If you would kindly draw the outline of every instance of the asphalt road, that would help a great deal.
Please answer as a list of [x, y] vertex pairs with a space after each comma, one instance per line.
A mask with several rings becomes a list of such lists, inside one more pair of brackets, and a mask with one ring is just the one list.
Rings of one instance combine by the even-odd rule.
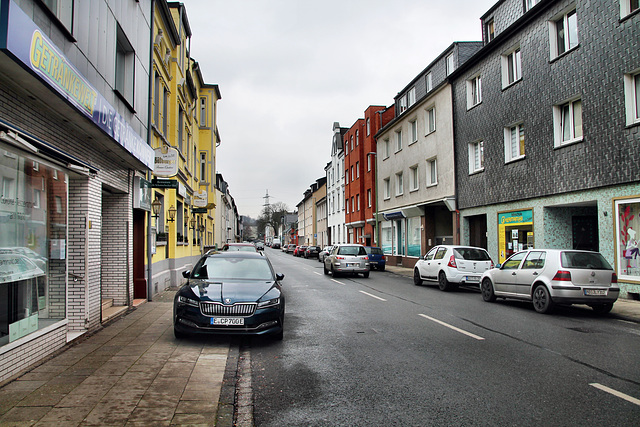
[[434, 286], [415, 287], [410, 279], [387, 272], [372, 272], [369, 278], [324, 276], [320, 262], [298, 258], [267, 248], [266, 252], [277, 271], [286, 274], [283, 283], [287, 299], [284, 341], [250, 340], [255, 426], [330, 426], [523, 425], [637, 425], [640, 415], [640, 324], [598, 316], [590, 310], [562, 308], [552, 315], [540, 315], [528, 304], [516, 302], [485, 303], [477, 291], [463, 289], [452, 293], [441, 292]]

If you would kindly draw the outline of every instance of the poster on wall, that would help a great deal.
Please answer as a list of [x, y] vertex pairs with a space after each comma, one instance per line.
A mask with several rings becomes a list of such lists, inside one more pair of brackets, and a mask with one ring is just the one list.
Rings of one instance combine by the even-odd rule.
[[614, 201], [616, 236], [616, 266], [618, 278], [623, 280], [640, 283], [640, 257], [638, 245], [640, 226], [640, 196], [631, 198], [617, 199]]

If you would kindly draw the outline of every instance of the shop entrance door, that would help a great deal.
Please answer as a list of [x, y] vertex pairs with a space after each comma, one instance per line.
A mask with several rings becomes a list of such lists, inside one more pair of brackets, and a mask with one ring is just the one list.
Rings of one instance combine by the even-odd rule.
[[147, 283], [145, 277], [145, 212], [140, 210], [134, 209], [133, 212], [133, 268], [134, 290], [134, 299], [147, 299]]

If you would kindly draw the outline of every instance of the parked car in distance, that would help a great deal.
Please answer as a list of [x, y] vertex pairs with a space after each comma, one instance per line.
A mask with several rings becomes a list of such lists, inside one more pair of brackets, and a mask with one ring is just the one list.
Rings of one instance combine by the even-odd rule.
[[257, 247], [250, 243], [227, 243], [223, 245], [223, 247], [219, 250], [224, 252], [231, 251], [257, 252]]
[[300, 245], [299, 247], [298, 245], [297, 251], [294, 252], [294, 256], [301, 257], [303, 256], [305, 251], [306, 251], [307, 246], [305, 245]]
[[326, 246], [319, 252], [318, 257], [319, 262], [324, 262], [325, 257], [329, 254], [333, 246]]
[[484, 273], [481, 279], [481, 291], [484, 301], [493, 302], [497, 297], [523, 300], [532, 302], [535, 310], [540, 313], [551, 313], [556, 304], [586, 304], [598, 313], [603, 314], [610, 312], [619, 295], [616, 273], [606, 260], [599, 252], [572, 250], [546, 249], [531, 249], [514, 254], [503, 263]]
[[255, 246], [256, 250], [263, 251], [265, 248], [264, 243], [262, 242], [256, 242]]
[[325, 257], [323, 269], [326, 276], [330, 271], [333, 277], [336, 277], [340, 274], [362, 274], [364, 278], [369, 278], [370, 266], [369, 260], [364, 246], [356, 244], [341, 244], [333, 246], [329, 255]]
[[308, 246], [305, 251], [304, 253], [304, 257], [308, 259], [309, 258], [318, 257], [319, 253], [321, 249], [319, 246]]
[[384, 271], [386, 267], [386, 258], [381, 248], [377, 247], [369, 247], [365, 246], [365, 249], [368, 255], [371, 269], [374, 269]]
[[481, 274], [492, 268], [494, 264], [486, 250], [478, 247], [449, 245], [438, 245], [429, 250], [425, 256], [419, 259], [414, 268], [414, 284], [420, 286], [425, 281], [437, 283], [440, 290], [445, 291], [455, 290], [460, 284], [480, 285]]
[[173, 307], [173, 316], [174, 336], [179, 339], [190, 333], [209, 334], [272, 335], [278, 340], [283, 339], [285, 307], [285, 297], [280, 284], [285, 275], [275, 273], [268, 258], [259, 253], [239, 252], [224, 252], [204, 256], [197, 262], [192, 271], [184, 271], [182, 276], [189, 280], [176, 292]]
[[294, 244], [288, 244], [286, 249], [286, 253], [293, 253], [295, 249], [297, 246]]

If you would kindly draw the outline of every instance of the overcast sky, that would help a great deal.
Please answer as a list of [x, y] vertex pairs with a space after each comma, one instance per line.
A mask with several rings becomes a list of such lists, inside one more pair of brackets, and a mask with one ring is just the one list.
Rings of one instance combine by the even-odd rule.
[[191, 55], [200, 65], [206, 83], [219, 85], [223, 99], [218, 104], [218, 126], [222, 142], [217, 151], [217, 170], [227, 182], [240, 214], [257, 218], [262, 210], [267, 189], [271, 203], [284, 202], [293, 211], [308, 187], [325, 174], [324, 167], [330, 161], [333, 122], [339, 122], [342, 127], [351, 127], [369, 105], [391, 105], [395, 95], [453, 42], [481, 40], [480, 17], [498, 0], [183, 0], [192, 31]]

